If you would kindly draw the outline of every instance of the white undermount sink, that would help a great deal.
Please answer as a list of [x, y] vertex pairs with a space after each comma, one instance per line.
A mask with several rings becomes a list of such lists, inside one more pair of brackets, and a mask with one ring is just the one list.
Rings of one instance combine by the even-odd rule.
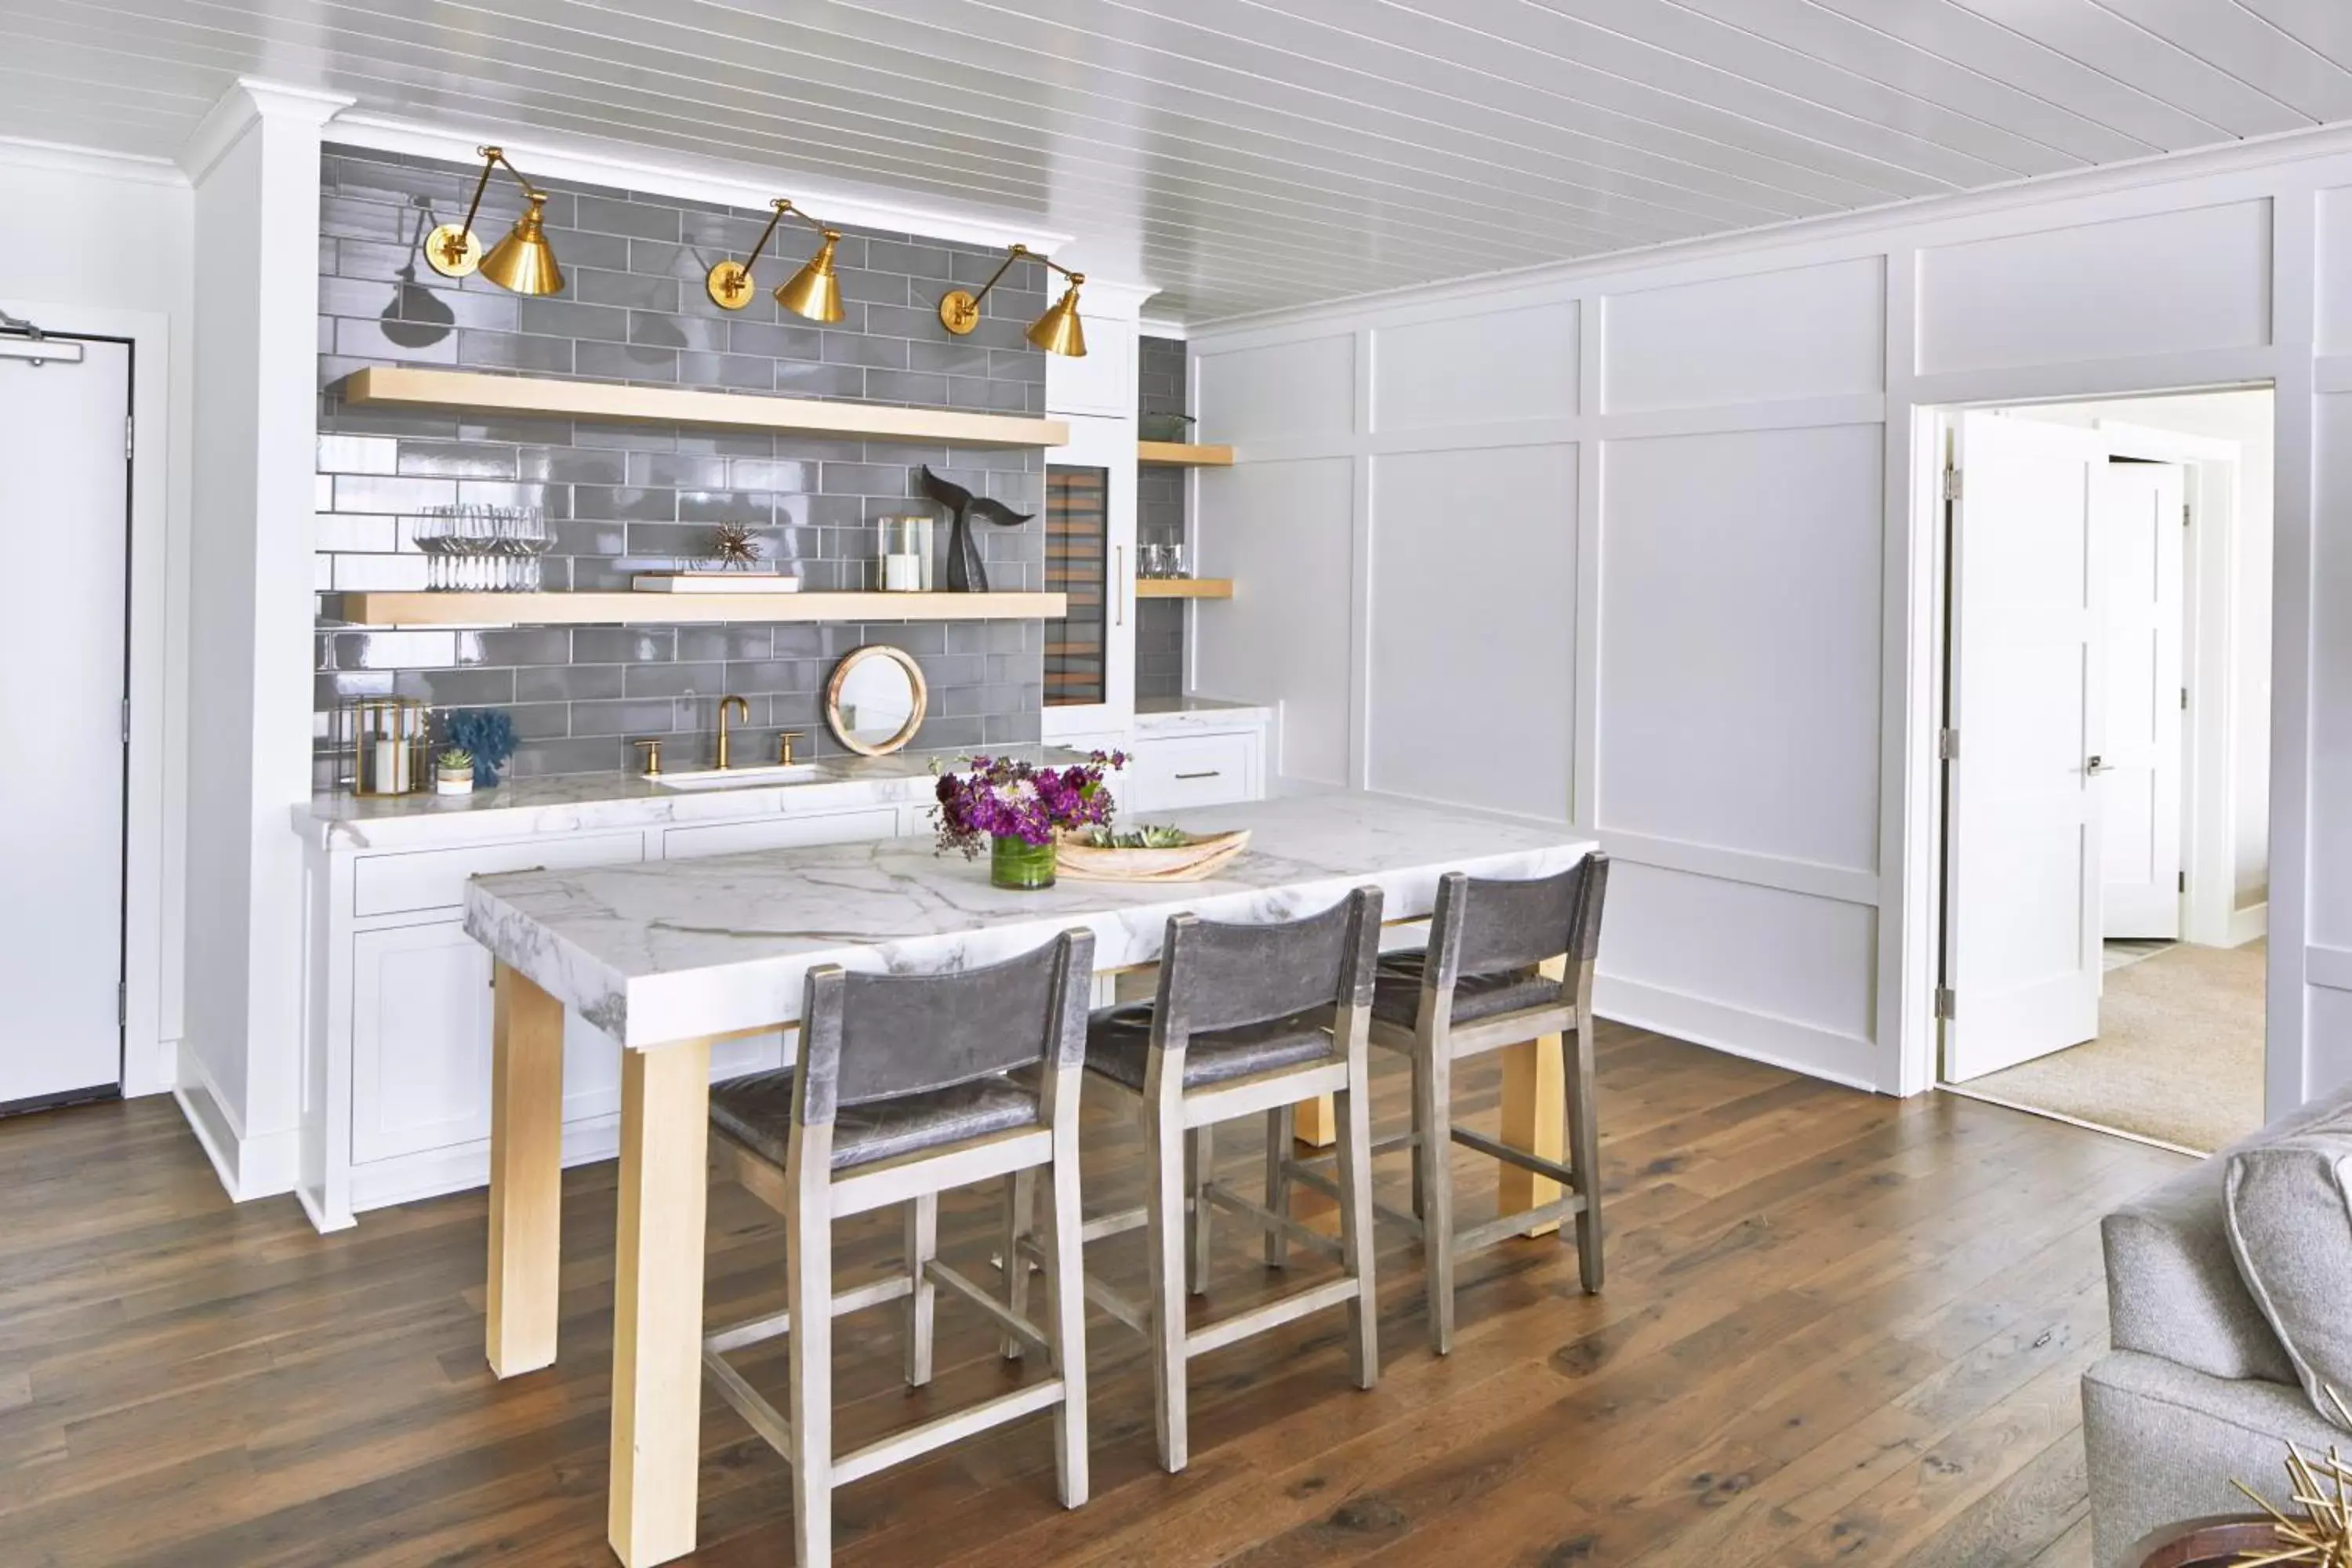
[[667, 773], [656, 775], [653, 781], [667, 788], [690, 791], [786, 784], [809, 782], [819, 776], [820, 767], [814, 763], [797, 763], [787, 766], [780, 765]]

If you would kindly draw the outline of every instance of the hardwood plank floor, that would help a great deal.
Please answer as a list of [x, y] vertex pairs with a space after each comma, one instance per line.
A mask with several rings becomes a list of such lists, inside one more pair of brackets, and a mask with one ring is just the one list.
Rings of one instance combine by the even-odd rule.
[[[1608, 1026], [1600, 1044], [1609, 1289], [1589, 1299], [1558, 1241], [1517, 1242], [1463, 1266], [1455, 1353], [1429, 1357], [1413, 1247], [1385, 1234], [1380, 1254], [1384, 1377], [1370, 1393], [1349, 1385], [1337, 1311], [1221, 1352], [1194, 1366], [1192, 1467], [1176, 1479], [1157, 1472], [1143, 1342], [1100, 1314], [1090, 1321], [1095, 1500], [1070, 1513], [1055, 1504], [1050, 1428], [1037, 1417], [843, 1490], [835, 1507], [844, 1568], [908, 1564], [1420, 1564], [1774, 1568], [1835, 1563], [1930, 1568], [2082, 1568], [2089, 1562], [2077, 1376], [2105, 1346], [2098, 1215], [2186, 1162], [2142, 1146], [1953, 1096], [1899, 1102], [1842, 1089], [1657, 1036]], [[290, 1199], [229, 1205], [173, 1105], [155, 1100], [0, 1121], [0, 1560], [13, 1568], [603, 1563], [614, 1197], [611, 1163], [566, 1173], [562, 1353], [554, 1368], [499, 1384], [482, 1362], [485, 1204], [472, 1194], [367, 1215], [354, 1232], [317, 1237]], [[838, 1322], [838, 1429], [845, 1447], [1019, 1383], [982, 1320], [942, 1301], [933, 1388], [905, 1390], [894, 1309]], [[705, 1397], [698, 1564], [771, 1564], [790, 1559], [789, 1473], [730, 1409]], [[712, 1190], [707, 1315], [722, 1322], [782, 1304], [782, 1226], [744, 1193]], [[1089, 1110], [1088, 1206], [1120, 1207], [1139, 1196], [1138, 1142], [1125, 1123]], [[1210, 1305], [1219, 1316], [1282, 1288], [1231, 1219], [1222, 1223]], [[984, 1277], [999, 1199], [982, 1189], [943, 1204], [942, 1255]], [[841, 1278], [888, 1268], [898, 1242], [895, 1214], [842, 1228]], [[1139, 1292], [1143, 1245], [1132, 1235], [1093, 1248], [1090, 1266]], [[1465, 1224], [1491, 1213], [1492, 1165], [1457, 1151]], [[1458, 1080], [1464, 1120], [1494, 1127], [1499, 1079], [1490, 1067]], [[1245, 1187], [1261, 1157], [1254, 1129], [1233, 1128], [1219, 1149], [1226, 1178]], [[751, 1378], [782, 1402], [782, 1342], [745, 1360]], [[1402, 1125], [1405, 1086], [1391, 1074], [1376, 1105], [1383, 1126]], [[1384, 1201], [1405, 1203], [1402, 1159], [1380, 1163]], [[1293, 1279], [1324, 1278], [1328, 1266], [1300, 1256]]]

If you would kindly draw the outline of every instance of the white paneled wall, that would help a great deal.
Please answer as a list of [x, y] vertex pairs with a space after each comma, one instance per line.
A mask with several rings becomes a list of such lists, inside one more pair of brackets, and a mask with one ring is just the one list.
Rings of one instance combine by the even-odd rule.
[[2277, 1110], [2352, 1078], [2352, 138], [2338, 135], [1914, 205], [1896, 216], [1851, 219], [1225, 324], [1192, 335], [1204, 432], [1238, 447], [1237, 467], [1202, 484], [1198, 528], [1206, 565], [1244, 587], [1202, 629], [1198, 689], [1284, 701], [1283, 773], [1577, 823], [1619, 859], [1596, 995], [1604, 1014], [1842, 1080], [1906, 1093], [1933, 1082], [1938, 508], [1930, 491], [1935, 409], [1965, 403], [2270, 383], [2277, 386], [2270, 1099]]

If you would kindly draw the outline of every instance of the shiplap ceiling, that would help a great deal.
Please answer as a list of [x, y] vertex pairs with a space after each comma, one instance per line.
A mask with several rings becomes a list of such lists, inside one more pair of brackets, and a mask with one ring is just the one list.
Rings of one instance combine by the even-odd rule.
[[771, 170], [783, 191], [795, 174], [1075, 235], [1088, 265], [1160, 287], [1154, 310], [1195, 321], [1806, 217], [2352, 119], [2352, 0], [0, 0], [0, 134], [168, 156], [240, 73], [355, 95], [363, 108], [473, 132], [517, 128]]

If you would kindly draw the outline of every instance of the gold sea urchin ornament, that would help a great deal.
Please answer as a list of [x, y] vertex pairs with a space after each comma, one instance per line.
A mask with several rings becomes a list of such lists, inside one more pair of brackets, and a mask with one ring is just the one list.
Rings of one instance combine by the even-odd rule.
[[749, 570], [757, 564], [762, 555], [762, 545], [746, 524], [730, 522], [719, 525], [715, 533], [712, 557], [723, 569]]
[[[2238, 1559], [2239, 1568], [2352, 1568], [2352, 1467], [2332, 1445], [2324, 1458], [2310, 1458], [2291, 1442], [2285, 1462], [2294, 1503], [2305, 1510], [2304, 1518], [2292, 1518], [2240, 1481], [2232, 1482], [2270, 1516], [2276, 1542], [2275, 1550], [2251, 1552]], [[2352, 1415], [2342, 1397], [2330, 1388], [2328, 1396], [2347, 1426], [2352, 1426]]]

